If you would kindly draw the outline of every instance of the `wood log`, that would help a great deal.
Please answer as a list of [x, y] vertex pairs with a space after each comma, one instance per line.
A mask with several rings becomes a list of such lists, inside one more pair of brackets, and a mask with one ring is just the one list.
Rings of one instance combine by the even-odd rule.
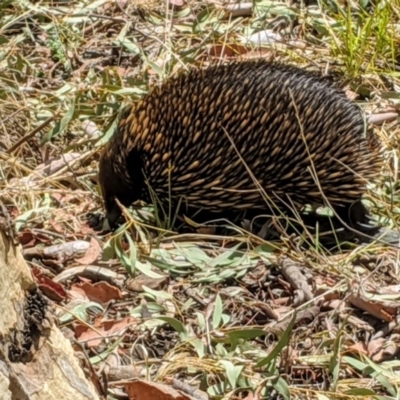
[[0, 215], [0, 372], [0, 396], [2, 400], [55, 400], [96, 400], [101, 399], [92, 382], [87, 380], [69, 341], [62, 334], [54, 322], [49, 301], [43, 296], [38, 288], [22, 255], [21, 248], [16, 242], [12, 227], [7, 224], [7, 219]]

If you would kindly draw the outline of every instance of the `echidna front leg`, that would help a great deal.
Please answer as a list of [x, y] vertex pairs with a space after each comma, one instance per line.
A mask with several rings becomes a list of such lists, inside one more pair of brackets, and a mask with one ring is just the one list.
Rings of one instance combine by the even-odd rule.
[[339, 218], [348, 226], [361, 232], [368, 233], [372, 233], [380, 229], [379, 225], [370, 225], [371, 217], [367, 209], [362, 202], [360, 199], [346, 206], [338, 207], [335, 208], [335, 212], [337, 213]]

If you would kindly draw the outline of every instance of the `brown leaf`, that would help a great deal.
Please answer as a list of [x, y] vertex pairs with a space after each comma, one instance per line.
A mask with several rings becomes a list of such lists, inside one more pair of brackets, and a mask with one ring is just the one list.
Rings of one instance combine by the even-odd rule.
[[388, 112], [386, 113], [372, 114], [368, 119], [368, 123], [375, 125], [381, 125], [386, 122], [390, 122], [395, 120], [399, 118], [399, 114], [395, 112]]
[[65, 234], [65, 230], [62, 224], [59, 223], [51, 219], [48, 221], [50, 225], [51, 225], [55, 232]]
[[69, 298], [74, 299], [79, 299], [87, 301], [89, 300], [84, 290], [76, 285], [74, 285], [68, 290], [68, 294]]
[[368, 355], [373, 361], [378, 363], [394, 357], [397, 352], [397, 347], [394, 342], [390, 342], [385, 338], [380, 338], [371, 341], [368, 345]]
[[105, 369], [105, 373], [107, 377], [107, 382], [119, 381], [124, 380], [130, 380], [133, 378], [139, 378], [141, 375], [141, 370], [140, 366], [128, 365], [108, 366], [110, 367]]
[[130, 400], [197, 400], [193, 397], [185, 394], [166, 385], [140, 380], [138, 380], [133, 382], [129, 382], [124, 385]]
[[169, 5], [171, 5], [177, 7], [182, 7], [185, 3], [185, 1], [183, 0], [170, 0], [168, 1]]
[[128, 290], [134, 291], [137, 292], [143, 292], [143, 286], [149, 287], [151, 289], [156, 290], [158, 289], [164, 284], [168, 281], [169, 277], [167, 276], [158, 279], [150, 278], [144, 275], [140, 275], [136, 277], [128, 280], [126, 284]]
[[89, 247], [83, 257], [79, 258], [75, 258], [75, 260], [79, 263], [84, 265], [88, 265], [94, 263], [98, 258], [101, 252], [101, 248], [98, 242], [95, 238], [92, 237], [89, 244]]
[[31, 231], [27, 229], [20, 233], [18, 236], [19, 241], [21, 245], [25, 248], [29, 248], [35, 246], [38, 242], [43, 243], [48, 243], [51, 241], [50, 237], [40, 233], [34, 233]]
[[209, 48], [208, 52], [211, 57], [215, 57], [219, 58], [228, 57], [226, 58], [236, 57], [240, 55], [243, 55], [249, 52], [250, 52], [251, 48], [240, 44], [214, 44]]
[[18, 237], [20, 244], [25, 248], [34, 247], [36, 243], [36, 238], [34, 234], [32, 232], [28, 231], [24, 231], [19, 234]]
[[77, 285], [72, 285], [77, 287], [77, 289], [81, 289], [89, 300], [97, 302], [103, 304], [107, 303], [112, 300], [117, 300], [122, 299], [122, 295], [119, 289], [115, 287], [104, 281], [99, 282], [94, 284], [87, 282]]
[[389, 322], [393, 321], [396, 314], [397, 316], [398, 307], [395, 307], [371, 300], [368, 299], [368, 298], [358, 294], [352, 294], [348, 297], [348, 301], [353, 305], [365, 311], [379, 319]]
[[79, 233], [83, 235], [90, 235], [94, 233], [94, 229], [91, 227], [85, 222], [85, 223], [80, 224], [80, 226]]
[[94, 347], [100, 345], [103, 339], [108, 337], [115, 336], [122, 336], [129, 327], [134, 323], [136, 323], [136, 319], [129, 317], [123, 319], [118, 321], [111, 320], [101, 322], [99, 327], [94, 330], [92, 328], [85, 325], [77, 325], [75, 331], [75, 335], [78, 340], [82, 342], [87, 342], [87, 347]]
[[53, 281], [52, 279], [43, 274], [39, 268], [36, 267], [32, 269], [32, 272], [38, 282], [38, 286], [43, 293], [50, 299], [54, 301], [61, 301], [65, 299], [67, 295], [62, 285]]
[[378, 361], [380, 359], [383, 353], [382, 347], [386, 341], [386, 339], [384, 338], [378, 338], [380, 339], [373, 340], [369, 342], [367, 348], [369, 357], [377, 357], [379, 358], [374, 361]]
[[357, 355], [361, 354], [366, 355], [368, 354], [367, 347], [365, 343], [363, 342], [357, 342], [359, 343], [355, 343], [355, 344], [348, 347], [348, 351], [351, 353], [355, 353]]

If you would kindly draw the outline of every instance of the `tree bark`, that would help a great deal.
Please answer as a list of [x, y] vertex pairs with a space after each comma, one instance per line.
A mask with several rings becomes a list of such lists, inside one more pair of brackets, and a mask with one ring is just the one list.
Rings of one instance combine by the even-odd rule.
[[100, 398], [91, 382], [86, 379], [69, 341], [64, 337], [52, 320], [52, 315], [49, 303], [39, 291], [21, 252], [21, 248], [15, 242], [12, 229], [4, 224], [5, 218], [0, 216], [0, 390], [1, 400], [72, 400], [96, 400]]

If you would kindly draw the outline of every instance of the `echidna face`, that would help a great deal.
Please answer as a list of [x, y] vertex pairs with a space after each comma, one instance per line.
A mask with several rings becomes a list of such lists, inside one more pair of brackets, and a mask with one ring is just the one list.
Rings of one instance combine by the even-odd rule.
[[136, 200], [134, 192], [127, 184], [122, 175], [117, 173], [114, 167], [115, 164], [105, 151], [99, 166], [99, 179], [102, 195], [105, 200], [106, 217], [111, 228], [115, 226], [117, 221], [121, 214], [121, 210], [115, 200], [116, 198], [123, 206], [128, 206]]

